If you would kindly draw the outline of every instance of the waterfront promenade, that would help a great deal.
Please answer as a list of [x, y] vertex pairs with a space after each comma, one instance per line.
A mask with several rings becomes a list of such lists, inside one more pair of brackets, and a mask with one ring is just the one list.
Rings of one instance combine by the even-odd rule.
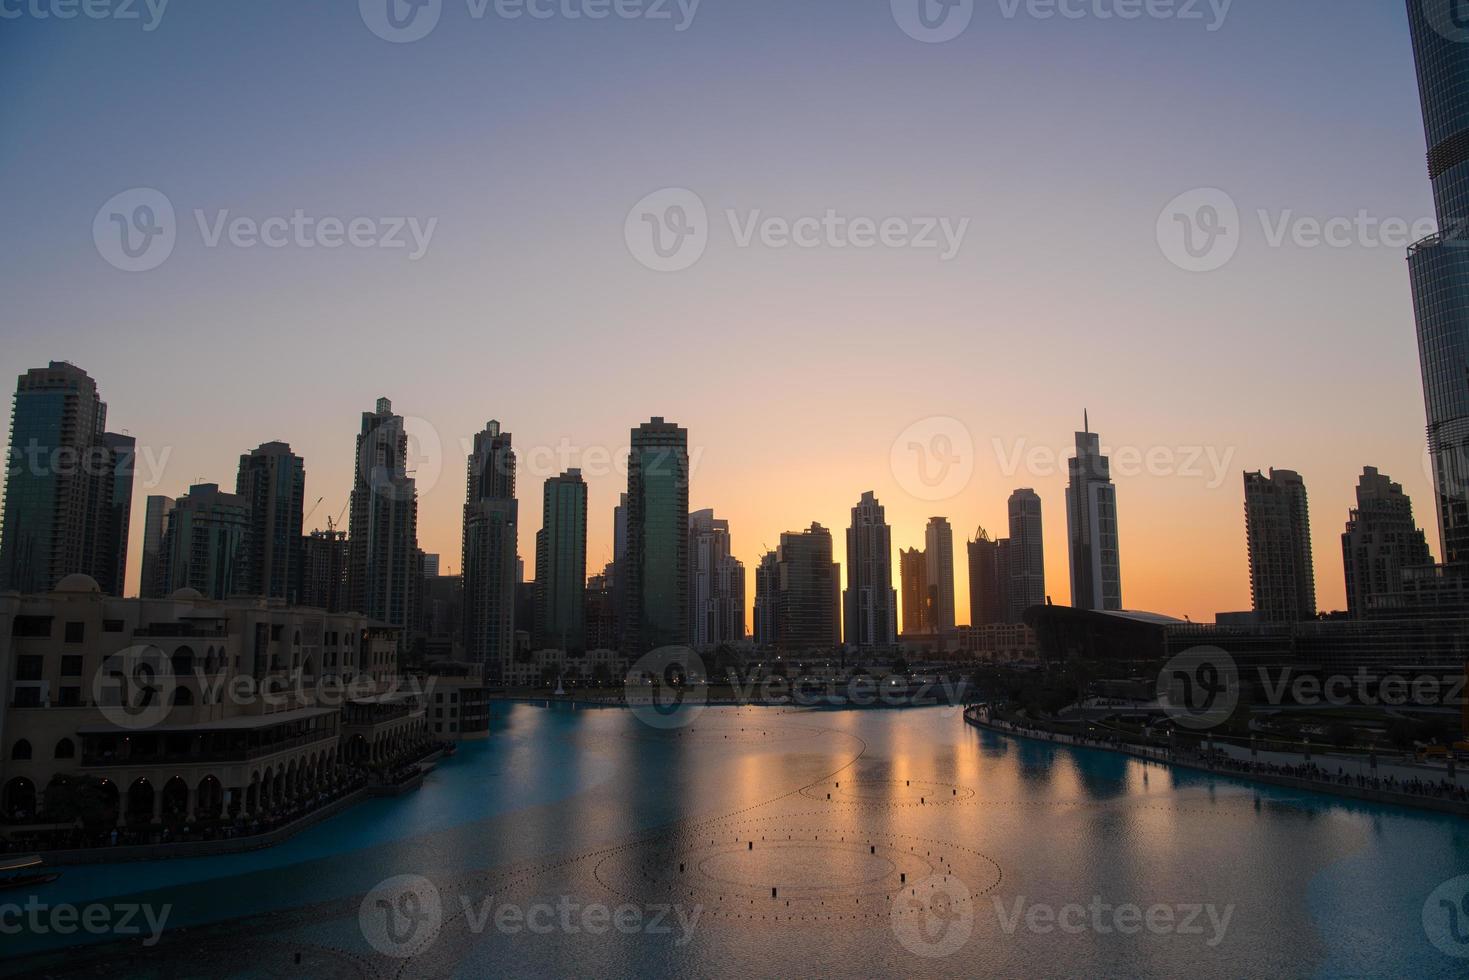
[[1148, 761], [1225, 775], [1268, 785], [1330, 794], [1370, 802], [1396, 804], [1469, 817], [1469, 791], [1462, 774], [1452, 783], [1441, 773], [1406, 774], [1405, 767], [1390, 765], [1379, 766], [1376, 776], [1346, 768], [1358, 760], [1344, 760], [1329, 756], [1268, 752], [1252, 757], [1235, 746], [1220, 746], [1197, 752], [1166, 746], [1130, 743], [1111, 735], [1086, 736], [1057, 731], [1038, 723], [1019, 723], [995, 717], [987, 705], [973, 705], [964, 710], [965, 723], [1004, 734], [1063, 745], [1117, 752]]

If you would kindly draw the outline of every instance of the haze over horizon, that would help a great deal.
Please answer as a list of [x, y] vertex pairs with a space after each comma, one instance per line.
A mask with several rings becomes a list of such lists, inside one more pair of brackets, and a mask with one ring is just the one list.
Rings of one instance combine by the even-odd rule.
[[[419, 545], [457, 571], [467, 442], [492, 417], [512, 433], [519, 454], [520, 550], [532, 575], [543, 479], [565, 464], [589, 471], [589, 572], [611, 559], [611, 514], [626, 473], [595, 462], [626, 448], [629, 429], [656, 414], [687, 427], [694, 464], [689, 505], [728, 519], [753, 601], [753, 567], [781, 533], [823, 523], [844, 569], [848, 511], [868, 489], [886, 506], [895, 550], [922, 545], [928, 517], [947, 516], [954, 530], [958, 619], [969, 620], [965, 539], [980, 525], [1003, 537], [1008, 493], [1033, 486], [1044, 500], [1048, 594], [1068, 604], [1064, 467], [1085, 410], [1114, 461], [1125, 607], [1202, 620], [1250, 605], [1240, 473], [1272, 467], [1300, 471], [1309, 489], [1319, 607], [1345, 609], [1340, 537], [1361, 468], [1373, 465], [1405, 486], [1436, 557], [1440, 551], [1424, 454], [1423, 398], [1404, 249], [1353, 235], [1345, 247], [1271, 238], [1301, 218], [1415, 225], [1433, 214], [1410, 43], [1402, 4], [1235, 1], [1215, 31], [1204, 21], [1005, 16], [1010, 4], [978, 3], [969, 30], [944, 44], [920, 44], [897, 27], [889, 3], [704, 1], [682, 31], [674, 20], [475, 17], [451, 0], [428, 37], [396, 45], [373, 35], [354, 4], [305, 6], [277, 0], [221, 12], [170, 3], [152, 31], [132, 21], [18, 18], [0, 25], [0, 130], [28, 136], [0, 142], [18, 248], [0, 274], [8, 315], [0, 378], [65, 358], [91, 373], [109, 406], [109, 424], [167, 463], [154, 486], [144, 459], [135, 486], [128, 592], [136, 594], [144, 498], [210, 481], [232, 489], [239, 455], [268, 440], [286, 440], [306, 461], [310, 529], [347, 504], [359, 417], [382, 395], [440, 444], [420, 458]], [[822, 217], [830, 210], [849, 219], [968, 220], [961, 248], [946, 261], [940, 249], [739, 244], [752, 219]], [[424, 248], [335, 248], [209, 243], [229, 219], [291, 217], [298, 209], [314, 220], [411, 217], [433, 231]], [[92, 225], [105, 201], [132, 188], [157, 188], [177, 211], [177, 245], [157, 269], [124, 273], [100, 256]], [[691, 268], [662, 274], [642, 265], [624, 237], [630, 210], [660, 188], [688, 188], [708, 208], [709, 246]], [[1175, 197], [1200, 188], [1222, 188], [1241, 213], [1239, 253], [1215, 272], [1186, 272], [1159, 247], [1159, 223]], [[946, 499], [922, 499], [892, 453], [914, 424], [955, 418], [973, 442], [973, 477]], [[1124, 472], [1123, 451], [1189, 461], [1202, 475]]]

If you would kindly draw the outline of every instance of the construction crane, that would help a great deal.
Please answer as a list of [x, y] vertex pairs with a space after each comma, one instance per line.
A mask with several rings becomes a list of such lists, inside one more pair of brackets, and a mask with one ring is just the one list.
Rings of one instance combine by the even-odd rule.
[[320, 496], [303, 517], [303, 527], [305, 522], [323, 501], [325, 496]]

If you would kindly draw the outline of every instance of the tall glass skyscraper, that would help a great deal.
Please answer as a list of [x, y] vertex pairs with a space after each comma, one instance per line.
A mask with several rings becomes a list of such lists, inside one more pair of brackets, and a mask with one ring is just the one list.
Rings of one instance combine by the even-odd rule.
[[32, 593], [47, 592], [68, 574], [83, 573], [94, 577], [104, 594], [123, 594], [135, 447], [133, 438], [105, 432], [107, 406], [101, 400], [95, 382], [86, 372], [67, 362], [51, 362], [47, 367], [32, 369], [18, 379], [14, 402], [0, 550], [0, 589]]
[[932, 620], [930, 626], [933, 631], [942, 635], [952, 633], [956, 626], [953, 544], [952, 528], [946, 518], [937, 516], [931, 518], [926, 530], [926, 543], [925, 554], [927, 587], [931, 598]]
[[853, 508], [851, 524], [847, 532], [847, 588], [844, 598], [845, 643], [865, 650], [889, 648], [895, 645], [897, 637], [896, 600], [892, 572], [891, 529], [885, 518], [885, 511], [871, 490], [863, 494], [857, 506]]
[[279, 441], [264, 444], [240, 458], [235, 494], [248, 501], [251, 511], [251, 530], [248, 545], [248, 564], [242, 590], [250, 594], [299, 602], [299, 595], [303, 540], [302, 533], [305, 490], [304, 460], [292, 452], [290, 445]]
[[502, 432], [500, 422], [492, 420], [474, 437], [473, 450], [468, 459], [462, 549], [463, 601], [463, 628], [466, 653], [471, 662], [483, 665], [490, 681], [501, 681], [508, 675], [514, 651], [516, 619], [518, 505], [515, 496], [515, 460], [510, 432]]
[[413, 623], [419, 577], [416, 528], [417, 496], [415, 481], [407, 474], [407, 438], [402, 417], [393, 413], [390, 399], [379, 398], [373, 412], [363, 412], [356, 444], [356, 470], [350, 502], [348, 587], [350, 608], [384, 623], [404, 629], [404, 642]]
[[1115, 485], [1110, 481], [1110, 459], [1100, 453], [1099, 438], [1084, 423], [1084, 431], [1075, 433], [1076, 455], [1069, 460], [1069, 484], [1066, 492], [1072, 603], [1073, 608], [1091, 610], [1122, 610], [1118, 523]]
[[689, 640], [688, 617], [688, 520], [689, 466], [687, 430], [656, 416], [631, 432], [626, 514], [625, 573], [619, 568], [624, 604], [623, 647], [636, 656], [664, 646], [686, 645]]
[[1042, 510], [1041, 498], [1032, 488], [1015, 489], [1008, 500], [1009, 538], [999, 542], [999, 566], [1004, 577], [1003, 586], [1007, 622], [1022, 623], [1025, 610], [1046, 603]]
[[1439, 232], [1409, 248], [1409, 262], [1427, 418], [1427, 438], [1434, 471], [1435, 497], [1444, 561], [1451, 565], [1469, 564], [1469, 10], [1459, 0], [1407, 0], [1428, 149], [1428, 171], [1432, 184]]
[[585, 625], [587, 507], [587, 487], [579, 469], [570, 469], [560, 475], [546, 480], [543, 493], [543, 524], [536, 537], [535, 622], [535, 641], [538, 648], [578, 652], [586, 650]]

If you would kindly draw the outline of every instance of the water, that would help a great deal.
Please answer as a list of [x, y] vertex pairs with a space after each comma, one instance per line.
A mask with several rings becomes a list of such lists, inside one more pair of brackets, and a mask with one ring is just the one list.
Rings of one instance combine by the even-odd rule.
[[[651, 729], [626, 710], [499, 707], [490, 740], [464, 746], [409, 797], [364, 803], [269, 850], [217, 858], [75, 867], [36, 894], [42, 903], [138, 903], [169, 908], [168, 931], [152, 949], [128, 948], [123, 975], [308, 976], [913, 976], [1464, 976], [1469, 959], [1453, 959], [1432, 944], [1422, 922], [1425, 903], [1440, 884], [1469, 872], [1469, 825], [1457, 818], [1263, 787], [1088, 750], [1003, 737], [966, 726], [956, 709], [841, 711], [711, 708], [682, 730]], [[0, 937], [4, 970], [118, 974], [117, 950], [75, 949], [85, 936], [25, 933]], [[428, 879], [402, 888], [372, 889], [400, 874]], [[65, 946], [67, 955], [15, 959]]]

